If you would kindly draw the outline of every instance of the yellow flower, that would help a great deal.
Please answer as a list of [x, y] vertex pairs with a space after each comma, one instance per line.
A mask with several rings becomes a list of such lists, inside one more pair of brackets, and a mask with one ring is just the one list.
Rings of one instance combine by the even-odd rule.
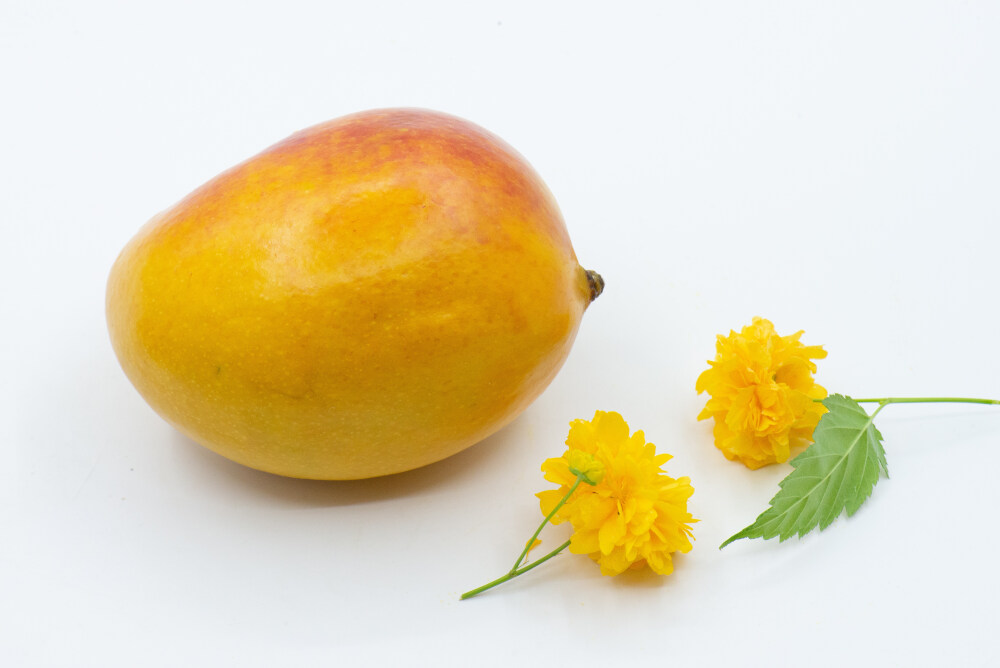
[[738, 333], [731, 331], [728, 337], [719, 335], [716, 342], [717, 357], [699, 377], [696, 384], [697, 393], [707, 391], [711, 397], [697, 419], [714, 418], [715, 444], [728, 459], [740, 461], [751, 469], [786, 461], [792, 448], [812, 441], [812, 432], [826, 408], [816, 400], [827, 396], [826, 390], [815, 383], [812, 374], [817, 370], [813, 360], [827, 357], [821, 346], [805, 346], [799, 341], [802, 331], [789, 336], [779, 336], [770, 321], [755, 316], [752, 324]]
[[642, 430], [630, 435], [628, 425], [619, 413], [597, 411], [592, 421], [576, 420], [571, 423], [567, 443], [569, 449], [561, 458], [549, 458], [541, 465], [547, 481], [559, 484], [560, 488], [538, 493], [542, 513], [547, 516], [569, 491], [578, 475], [571, 472], [571, 460], [578, 464], [581, 452], [590, 455], [604, 469], [598, 484], [581, 484], [551, 520], [555, 525], [568, 520], [574, 529], [569, 548], [572, 553], [587, 554], [600, 565], [602, 574], [616, 575], [630, 568], [640, 568], [645, 565], [658, 574], [666, 575], [673, 571], [672, 552], [687, 552], [692, 548], [690, 524], [696, 521], [687, 510], [687, 501], [694, 491], [688, 477], [673, 479], [661, 471], [661, 466], [672, 457], [667, 454], [656, 455], [654, 444], [646, 443]]

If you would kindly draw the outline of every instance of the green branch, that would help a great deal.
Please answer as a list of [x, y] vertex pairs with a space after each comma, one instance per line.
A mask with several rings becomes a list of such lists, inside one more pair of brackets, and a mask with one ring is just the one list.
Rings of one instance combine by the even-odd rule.
[[520, 568], [514, 569], [503, 576], [486, 584], [462, 594], [461, 600], [465, 600], [485, 591], [522, 574], [534, 568], [557, 555], [570, 545], [571, 540], [568, 540], [557, 548], [543, 557]]
[[551, 520], [562, 506], [566, 503], [583, 481], [593, 485], [584, 473], [579, 472], [575, 481], [568, 491], [544, 519], [528, 541], [512, 567], [506, 574], [488, 583], [461, 595], [461, 600], [465, 600], [518, 576], [534, 568], [557, 555], [569, 546], [571, 541], [567, 541], [551, 552], [535, 561], [521, 567], [521, 565], [541, 531]]
[[884, 398], [871, 398], [853, 399], [859, 403], [879, 403], [885, 405], [896, 403], [965, 403], [995, 405], [1000, 405], [1000, 400], [973, 398], [947, 397], [912, 397], [908, 398], [894, 397], [888, 397]]

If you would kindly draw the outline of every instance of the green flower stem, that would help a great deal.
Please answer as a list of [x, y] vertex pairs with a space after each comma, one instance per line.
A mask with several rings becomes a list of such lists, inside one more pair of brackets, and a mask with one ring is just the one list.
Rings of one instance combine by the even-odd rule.
[[522, 567], [521, 564], [526, 557], [532, 545], [544, 527], [548, 524], [558, 511], [569, 499], [584, 480], [584, 474], [580, 472], [570, 489], [545, 518], [525, 545], [523, 550], [508, 573], [482, 586], [462, 594], [461, 601], [469, 598], [520, 575], [534, 568], [557, 555], [571, 544], [569, 540], [543, 557]]
[[873, 398], [853, 399], [859, 403], [879, 403], [885, 405], [896, 403], [965, 403], [995, 405], [1000, 405], [1000, 400], [973, 398], [947, 397], [913, 397], [909, 398], [891, 397], [884, 398]]
[[519, 569], [515, 569], [501, 577], [484, 585], [465, 593], [461, 595], [461, 600], [467, 599], [505, 582], [534, 568], [557, 555], [570, 545], [570, 540], [567, 541], [551, 552], [535, 561], [528, 564]]
[[548, 524], [558, 511], [569, 499], [583, 481], [584, 477], [582, 473], [579, 474], [567, 493], [556, 505], [553, 509], [545, 518], [525, 545], [523, 550], [515, 562], [510, 571], [511, 574], [518, 569], [530, 550], [532, 545], [545, 526]]

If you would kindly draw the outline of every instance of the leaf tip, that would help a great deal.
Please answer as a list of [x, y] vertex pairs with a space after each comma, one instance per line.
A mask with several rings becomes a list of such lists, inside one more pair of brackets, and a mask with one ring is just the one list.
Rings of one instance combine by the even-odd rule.
[[721, 550], [727, 546], [731, 543], [743, 538], [746, 537], [744, 530], [731, 536], [727, 539], [720, 545], [718, 549]]

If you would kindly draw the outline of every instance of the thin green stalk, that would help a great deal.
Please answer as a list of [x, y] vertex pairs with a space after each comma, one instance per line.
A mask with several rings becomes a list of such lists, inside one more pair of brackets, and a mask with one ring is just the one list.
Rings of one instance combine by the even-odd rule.
[[894, 397], [887, 397], [883, 398], [871, 398], [853, 399], [859, 403], [879, 403], [885, 405], [896, 403], [965, 403], [995, 405], [1000, 405], [1000, 400], [973, 398], [947, 397], [912, 397], [908, 398]]
[[531, 537], [526, 543], [521, 553], [508, 573], [482, 586], [462, 594], [461, 600], [465, 600], [522, 574], [534, 568], [555, 556], [569, 546], [570, 541], [568, 540], [557, 548], [543, 557], [522, 567], [521, 565], [538, 536], [542, 530], [556, 514], [559, 509], [566, 503], [585, 478], [584, 473], [579, 473], [575, 481], [568, 491], [544, 519]]
[[511, 571], [501, 577], [482, 586], [465, 593], [461, 595], [461, 600], [467, 599], [505, 582], [526, 572], [534, 568], [557, 555], [570, 545], [571, 540], [568, 540], [557, 548], [543, 557], [520, 568]]
[[567, 493], [556, 505], [550, 513], [545, 518], [525, 545], [523, 550], [517, 559], [509, 572], [512, 573], [518, 569], [522, 562], [526, 557], [536, 539], [543, 529], [555, 515], [560, 508], [564, 505], [580, 485], [583, 480], [583, 475], [579, 474]]

